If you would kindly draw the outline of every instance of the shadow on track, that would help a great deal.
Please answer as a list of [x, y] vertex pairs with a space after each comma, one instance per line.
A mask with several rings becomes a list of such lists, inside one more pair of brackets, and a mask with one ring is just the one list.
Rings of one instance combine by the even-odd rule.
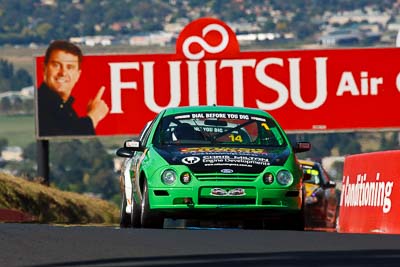
[[320, 266], [393, 266], [399, 266], [400, 258], [400, 250], [356, 250], [354, 251], [325, 251], [303, 252], [258, 253], [199, 255], [172, 256], [154, 257], [134, 257], [81, 261], [59, 262], [37, 265], [28, 265], [31, 267], [46, 267], [93, 266], [97, 267], [102, 266], [188, 266], [192, 267], [217, 266], [221, 267], [249, 266], [253, 267], [260, 266], [295, 266], [299, 267]]

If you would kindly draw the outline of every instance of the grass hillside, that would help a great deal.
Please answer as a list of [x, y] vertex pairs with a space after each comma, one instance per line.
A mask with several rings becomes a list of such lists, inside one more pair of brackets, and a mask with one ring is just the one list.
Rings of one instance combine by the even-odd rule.
[[[35, 131], [35, 120], [34, 115], [0, 115], [0, 138], [4, 138], [8, 140], [8, 146], [19, 146], [24, 148], [31, 143], [36, 142]], [[122, 135], [120, 136], [98, 136], [99, 141], [107, 148], [115, 148], [123, 145], [123, 141], [129, 137]]]
[[37, 222], [41, 223], [68, 224], [116, 224], [119, 219], [119, 208], [114, 204], [98, 198], [82, 195], [77, 193], [61, 191], [55, 188], [45, 186], [38, 183], [28, 181], [24, 179], [3, 173], [0, 173], [0, 209], [9, 209], [21, 211], [29, 214], [33, 216]]
[[4, 138], [8, 140], [8, 144], [11, 146], [20, 146], [24, 148], [29, 144], [35, 141], [35, 122], [34, 115], [0, 115], [0, 138]]

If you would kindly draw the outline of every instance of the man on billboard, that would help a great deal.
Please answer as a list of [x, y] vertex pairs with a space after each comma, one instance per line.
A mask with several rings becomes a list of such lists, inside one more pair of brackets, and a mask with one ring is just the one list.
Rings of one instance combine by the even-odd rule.
[[73, 107], [74, 98], [70, 95], [81, 74], [81, 66], [83, 54], [80, 48], [74, 44], [63, 40], [52, 41], [45, 53], [43, 82], [38, 89], [38, 112], [39, 136], [88, 135], [94, 135], [97, 124], [107, 115], [109, 108], [105, 102], [101, 99], [106, 87], [101, 87], [96, 96], [87, 105], [87, 116], [79, 117]]

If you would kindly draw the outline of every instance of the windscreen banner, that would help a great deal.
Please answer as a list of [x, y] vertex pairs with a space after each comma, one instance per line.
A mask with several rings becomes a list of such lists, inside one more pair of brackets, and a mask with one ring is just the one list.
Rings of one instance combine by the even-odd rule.
[[[176, 42], [176, 54], [135, 54], [132, 46], [132, 54], [110, 54], [84, 55], [79, 68], [79, 75], [71, 73], [74, 68], [65, 63], [53, 66], [53, 71], [49, 70], [51, 66], [59, 61], [68, 62], [68, 57], [46, 60], [44, 55], [35, 57], [36, 71], [36, 130], [38, 138], [49, 138], [54, 136], [87, 135], [137, 135], [146, 124], [165, 108], [178, 106], [221, 105], [256, 108], [270, 112], [287, 132], [328, 132], [400, 129], [400, 116], [396, 110], [400, 97], [400, 48], [366, 48], [299, 50], [270, 50], [241, 52], [235, 33], [222, 21], [211, 18], [201, 18], [190, 23], [181, 32]], [[73, 84], [70, 94], [61, 94], [63, 83]], [[49, 84], [52, 76], [60, 88], [53, 90]], [[80, 127], [93, 129], [76, 131]], [[61, 113], [66, 109], [70, 112], [66, 115]], [[52, 118], [45, 117], [52, 114]]]
[[340, 202], [339, 223], [338, 231], [344, 233], [373, 233], [400, 234], [400, 228], [399, 220], [400, 214], [400, 207], [398, 204], [400, 201], [400, 150], [392, 150], [394, 151], [377, 152], [346, 156], [344, 165], [341, 198]]

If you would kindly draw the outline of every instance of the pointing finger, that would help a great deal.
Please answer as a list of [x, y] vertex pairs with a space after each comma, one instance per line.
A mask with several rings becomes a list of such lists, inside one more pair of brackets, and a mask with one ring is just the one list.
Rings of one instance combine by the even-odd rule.
[[99, 90], [95, 98], [94, 97], [94, 101], [100, 101], [103, 95], [105, 90], [105, 86], [102, 86]]

